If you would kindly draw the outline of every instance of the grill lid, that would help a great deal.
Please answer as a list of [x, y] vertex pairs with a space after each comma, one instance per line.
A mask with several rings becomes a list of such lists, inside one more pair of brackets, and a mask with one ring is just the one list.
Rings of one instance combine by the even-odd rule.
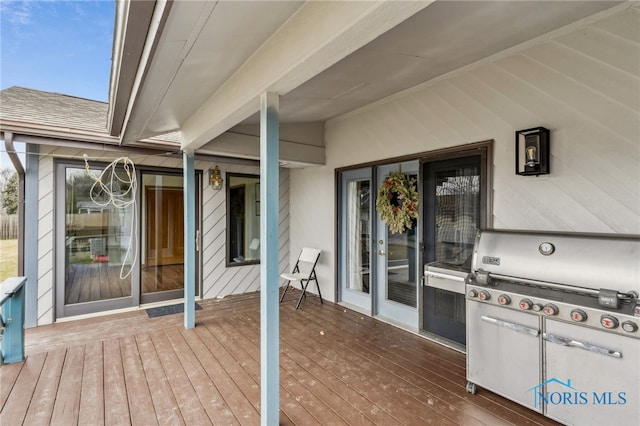
[[552, 283], [592, 290], [599, 293], [601, 289], [612, 289], [622, 292], [640, 292], [640, 236], [622, 235], [538, 232], [498, 230], [481, 230], [477, 234], [472, 262], [472, 269], [476, 277], [483, 277], [482, 270], [492, 275], [511, 277], [515, 280], [527, 280]]

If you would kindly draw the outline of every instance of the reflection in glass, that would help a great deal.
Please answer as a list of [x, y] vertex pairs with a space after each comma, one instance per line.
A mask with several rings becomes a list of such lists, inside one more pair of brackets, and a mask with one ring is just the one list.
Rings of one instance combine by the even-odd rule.
[[[110, 204], [104, 205], [100, 199], [97, 203], [91, 199], [90, 192], [95, 181], [83, 168], [67, 167], [65, 174], [65, 304], [74, 304], [130, 296], [131, 292], [131, 277], [121, 278], [121, 270], [130, 271], [132, 257], [127, 255], [133, 225], [134, 205], [130, 204], [124, 208], [118, 208]], [[117, 175], [122, 178], [117, 183], [122, 187], [114, 188], [115, 195], [128, 193], [127, 197], [134, 196], [127, 185], [128, 179], [123, 171]], [[93, 171], [98, 175], [101, 171]]]
[[[402, 233], [391, 233], [387, 226], [387, 257], [387, 299], [396, 302], [412, 307], [416, 307], [417, 291], [416, 284], [416, 228], [417, 222], [414, 218], [412, 228], [406, 230]], [[410, 177], [416, 178], [417, 174], [411, 174]]]
[[445, 261], [457, 264], [461, 264], [471, 259], [474, 241], [480, 218], [480, 171], [478, 166], [460, 168], [453, 168], [436, 172], [436, 187], [435, 218], [436, 222], [435, 249], [436, 261]]
[[365, 293], [369, 293], [370, 289], [370, 275], [369, 271], [370, 247], [370, 183], [367, 179], [362, 181], [353, 181], [347, 182], [346, 197], [346, 202], [347, 230], [345, 236], [347, 240], [346, 245], [346, 260], [347, 288]]
[[260, 180], [258, 175], [234, 174], [228, 173], [227, 178], [227, 261], [229, 265], [252, 263], [259, 263], [260, 257]]

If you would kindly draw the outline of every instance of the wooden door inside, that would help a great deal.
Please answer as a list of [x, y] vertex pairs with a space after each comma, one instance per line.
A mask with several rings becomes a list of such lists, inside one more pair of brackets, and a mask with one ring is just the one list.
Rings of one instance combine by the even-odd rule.
[[183, 264], [184, 260], [184, 197], [182, 188], [148, 187], [146, 191], [146, 233], [147, 237], [146, 252], [146, 266], [154, 266]]

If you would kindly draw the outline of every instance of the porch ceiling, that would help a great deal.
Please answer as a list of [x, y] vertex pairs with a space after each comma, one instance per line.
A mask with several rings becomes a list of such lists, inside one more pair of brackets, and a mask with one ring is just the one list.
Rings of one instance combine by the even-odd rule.
[[[215, 2], [170, 2], [162, 9], [157, 5], [149, 34], [156, 36], [147, 38], [146, 57], [136, 63], [138, 77], [131, 91], [119, 91], [110, 100], [114, 109], [126, 105], [128, 119], [122, 133], [123, 144], [175, 130], [182, 130], [182, 149], [216, 153], [216, 137], [242, 123], [242, 134], [258, 122], [258, 96], [267, 89], [281, 93], [280, 118], [282, 123], [317, 123], [354, 110], [615, 5], [615, 1], [505, 1], [363, 2], [219, 1]], [[134, 65], [121, 63], [113, 66], [121, 74]], [[226, 141], [227, 155], [232, 154]]]

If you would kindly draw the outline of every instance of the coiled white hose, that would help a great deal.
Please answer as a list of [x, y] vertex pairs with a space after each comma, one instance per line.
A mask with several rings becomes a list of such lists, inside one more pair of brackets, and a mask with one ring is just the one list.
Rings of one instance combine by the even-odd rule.
[[[120, 279], [124, 279], [128, 278], [134, 269], [137, 258], [137, 205], [136, 201], [137, 189], [137, 180], [134, 162], [127, 157], [120, 157], [113, 161], [106, 167], [98, 177], [90, 169], [87, 153], [83, 155], [87, 173], [94, 179], [94, 183], [91, 188], [90, 193], [91, 200], [97, 205], [103, 207], [107, 207], [111, 205], [117, 209], [124, 210], [131, 206], [133, 210], [131, 216], [131, 233], [129, 237], [129, 243], [122, 264], [120, 271]], [[119, 164], [126, 173], [126, 178], [118, 175], [117, 168]], [[130, 258], [129, 269], [125, 272], [128, 261]]]

